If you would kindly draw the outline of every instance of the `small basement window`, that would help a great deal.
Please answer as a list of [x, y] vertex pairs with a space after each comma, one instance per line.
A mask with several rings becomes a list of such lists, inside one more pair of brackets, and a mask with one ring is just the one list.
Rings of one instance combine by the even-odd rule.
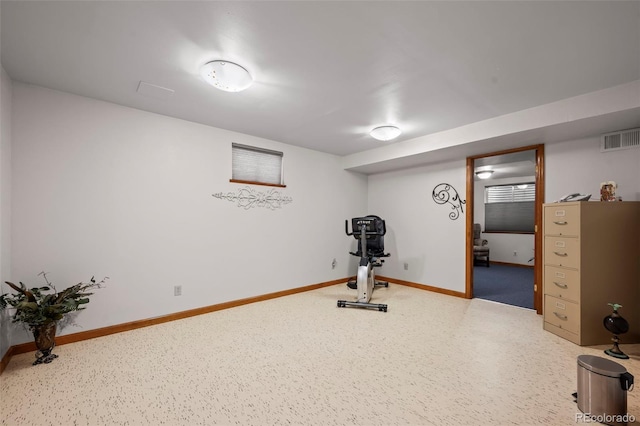
[[232, 175], [231, 182], [284, 187], [283, 170], [283, 153], [278, 151], [232, 143]]
[[535, 182], [525, 182], [516, 184], [489, 186], [485, 188], [485, 232], [522, 233], [533, 233], [535, 225]]

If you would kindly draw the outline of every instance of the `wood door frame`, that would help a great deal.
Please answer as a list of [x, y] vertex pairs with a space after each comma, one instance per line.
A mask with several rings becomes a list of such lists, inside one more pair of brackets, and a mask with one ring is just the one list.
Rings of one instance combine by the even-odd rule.
[[474, 172], [476, 159], [530, 150], [535, 150], [536, 156], [535, 179], [536, 188], [535, 193], [535, 220], [534, 243], [534, 308], [538, 314], [542, 314], [542, 218], [542, 206], [544, 202], [544, 144], [533, 145], [468, 157], [467, 156], [466, 173], [466, 205], [467, 209], [466, 220], [466, 274], [465, 297], [469, 299], [473, 298], [473, 235], [474, 213]]

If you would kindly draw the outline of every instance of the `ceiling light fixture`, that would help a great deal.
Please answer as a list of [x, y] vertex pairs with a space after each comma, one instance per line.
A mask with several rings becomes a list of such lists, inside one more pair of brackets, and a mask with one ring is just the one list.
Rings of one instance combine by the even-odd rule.
[[401, 134], [401, 130], [397, 127], [393, 126], [382, 126], [374, 128], [369, 134], [374, 138], [378, 140], [385, 141], [391, 140], [397, 138]]
[[221, 90], [229, 92], [238, 92], [246, 89], [253, 83], [253, 79], [247, 70], [243, 67], [235, 63], [221, 60], [216, 60], [203, 65], [200, 71], [201, 75], [206, 82]]
[[476, 172], [476, 176], [480, 179], [486, 179], [490, 177], [493, 173], [495, 171], [491, 170], [482, 170], [484, 171], [480, 171]]

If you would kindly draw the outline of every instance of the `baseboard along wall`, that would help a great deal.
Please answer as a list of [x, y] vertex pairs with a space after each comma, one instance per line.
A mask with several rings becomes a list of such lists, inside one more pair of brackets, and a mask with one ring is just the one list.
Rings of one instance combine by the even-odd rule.
[[534, 265], [528, 265], [516, 263], [503, 262], [499, 261], [492, 261], [494, 260], [490, 261], [490, 264], [494, 264], [501, 265], [518, 267], [529, 268], [534, 268]]
[[[347, 278], [329, 281], [248, 298], [236, 300], [175, 313], [158, 317], [141, 320], [106, 327], [55, 337], [56, 345], [62, 345], [81, 341], [150, 326], [231, 308], [313, 290], [342, 283], [357, 279], [353, 276]], [[465, 297], [465, 293], [440, 288], [382, 276], [375, 277], [392, 283], [463, 298]], [[0, 376], [14, 355], [35, 351], [36, 347], [34, 341], [10, 346], [0, 361]]]

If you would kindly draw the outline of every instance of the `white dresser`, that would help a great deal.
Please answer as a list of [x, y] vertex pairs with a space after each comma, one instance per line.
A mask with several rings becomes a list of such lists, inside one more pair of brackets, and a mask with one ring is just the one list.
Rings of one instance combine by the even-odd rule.
[[613, 310], [607, 303], [617, 303], [623, 306], [618, 312], [631, 324], [629, 332], [620, 336], [621, 344], [640, 342], [640, 202], [568, 202], [543, 205], [543, 253], [544, 329], [580, 345], [598, 345], [611, 343], [611, 334], [603, 327], [603, 319]]

